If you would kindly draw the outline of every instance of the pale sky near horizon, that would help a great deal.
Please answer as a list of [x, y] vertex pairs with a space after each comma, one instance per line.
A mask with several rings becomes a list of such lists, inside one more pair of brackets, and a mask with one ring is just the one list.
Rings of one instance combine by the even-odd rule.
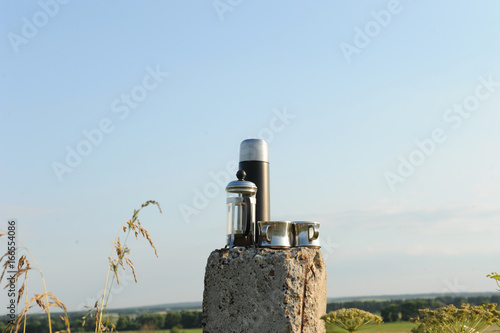
[[[17, 219], [17, 234], [41, 265], [49, 289], [73, 311], [93, 302], [103, 287], [111, 243], [121, 224], [146, 200], [158, 200], [164, 213], [150, 206], [141, 212], [141, 221], [150, 232], [158, 250], [158, 260], [145, 241], [130, 241], [131, 259], [135, 262], [139, 283], [127, 281], [113, 292], [110, 308], [202, 300], [204, 267], [211, 251], [225, 246], [225, 184], [234, 178], [240, 141], [257, 136], [269, 141], [271, 184], [271, 216], [273, 220], [308, 220], [321, 222], [321, 242], [328, 273], [328, 297], [422, 293], [494, 291], [497, 286], [485, 275], [499, 270], [500, 200], [500, 26], [498, 1], [415, 1], [323, 2], [277, 1], [265, 4], [241, 0], [157, 2], [40, 1], [0, 2], [0, 228], [6, 230], [8, 219]], [[40, 292], [34, 273], [30, 292]], [[0, 239], [0, 253], [7, 250], [5, 239]], [[2, 289], [0, 305], [8, 302]]]

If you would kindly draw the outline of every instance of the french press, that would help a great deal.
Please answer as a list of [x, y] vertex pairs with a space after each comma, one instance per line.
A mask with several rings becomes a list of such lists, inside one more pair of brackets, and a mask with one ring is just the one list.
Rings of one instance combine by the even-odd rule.
[[239, 170], [236, 175], [238, 180], [232, 181], [226, 186], [227, 197], [226, 201], [228, 210], [228, 223], [227, 246], [231, 247], [240, 246], [251, 246], [256, 244], [256, 227], [255, 216], [256, 198], [257, 186], [252, 182], [244, 180], [246, 176], [245, 170]]

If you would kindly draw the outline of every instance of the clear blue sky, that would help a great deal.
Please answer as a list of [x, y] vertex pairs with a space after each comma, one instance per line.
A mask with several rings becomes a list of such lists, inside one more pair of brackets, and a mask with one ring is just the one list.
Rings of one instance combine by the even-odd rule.
[[[211, 251], [224, 246], [226, 229], [224, 184], [233, 179], [240, 141], [253, 137], [267, 138], [271, 153], [271, 215], [274, 220], [313, 220], [321, 223], [322, 250], [328, 268], [328, 297], [431, 292], [495, 291], [495, 284], [484, 276], [499, 269], [500, 209], [500, 130], [500, 3], [496, 1], [409, 1], [331, 2], [275, 1], [261, 4], [243, 0], [136, 2], [68, 1], [0, 2], [0, 227], [6, 229], [9, 217], [18, 219], [18, 235], [41, 264], [49, 289], [73, 310], [95, 298], [104, 285], [107, 261], [117, 229], [141, 203], [152, 198], [162, 204], [163, 214], [148, 206], [141, 219], [158, 247], [159, 260], [145, 242], [130, 241], [139, 281], [115, 290], [110, 307], [202, 300], [204, 267]], [[0, 253], [8, 246], [2, 240]]]

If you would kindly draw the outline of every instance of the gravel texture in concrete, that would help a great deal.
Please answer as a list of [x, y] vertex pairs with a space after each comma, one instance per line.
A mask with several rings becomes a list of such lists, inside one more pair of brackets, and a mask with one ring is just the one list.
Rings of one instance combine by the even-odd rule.
[[315, 333], [325, 333], [325, 327], [320, 317], [326, 313], [326, 269], [320, 249], [300, 247], [280, 250], [264, 248], [238, 248], [214, 250], [207, 260], [203, 301], [203, 333], [241, 333], [245, 332], [266, 333], [288, 332]]

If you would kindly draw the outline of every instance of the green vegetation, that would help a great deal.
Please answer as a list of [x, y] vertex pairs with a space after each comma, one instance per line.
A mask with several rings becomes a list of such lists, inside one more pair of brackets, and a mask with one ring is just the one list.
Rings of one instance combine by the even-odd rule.
[[467, 332], [481, 333], [491, 326], [499, 322], [500, 312], [496, 310], [497, 304], [494, 303], [482, 306], [471, 306], [468, 304], [463, 304], [459, 309], [452, 305], [447, 306], [434, 310], [424, 309], [418, 310], [422, 317], [418, 317], [412, 320], [414, 323], [419, 324], [418, 327], [412, 329], [412, 333], [452, 333]]
[[[115, 330], [122, 332], [145, 330], [166, 330], [176, 328], [177, 332], [182, 332], [188, 329], [201, 328], [201, 311], [182, 311], [162, 313], [158, 313], [127, 315], [110, 314], [105, 318], [114, 324]], [[72, 332], [95, 332], [95, 320], [83, 322], [84, 313], [69, 313], [68, 318]], [[26, 333], [46, 333], [48, 329], [47, 315], [35, 314], [28, 317], [26, 323]], [[66, 329], [63, 320], [52, 318], [52, 327], [54, 331], [63, 331]], [[4, 319], [0, 321], [0, 332], [3, 332], [7, 324], [8, 320]]]
[[320, 318], [325, 321], [325, 322], [343, 329], [349, 332], [354, 332], [362, 330], [372, 326], [382, 324], [382, 319], [381, 317], [359, 309], [352, 308], [350, 309], [342, 309], [331, 312], [324, 316]]
[[[424, 299], [394, 300], [375, 301], [373, 300], [329, 303], [327, 308], [331, 311], [336, 308], [342, 308], [342, 305], [357, 305], [354, 307], [383, 316], [384, 324], [365, 330], [371, 332], [408, 332], [417, 326], [408, 322], [409, 319], [419, 315], [418, 309], [436, 309], [452, 303], [458, 308], [463, 303], [469, 303], [475, 305], [479, 305], [491, 303], [496, 303], [495, 300], [500, 300], [500, 293], [486, 296], [452, 297], [440, 297]], [[163, 315], [163, 325], [157, 328], [165, 330], [181, 325], [185, 328], [181, 332], [190, 328], [201, 328], [201, 311], [194, 307], [202, 305], [190, 303], [173, 309], [170, 305], [113, 310], [108, 310], [107, 314], [114, 324], [118, 327], [120, 332], [140, 330], [142, 325], [147, 322], [148, 315]], [[95, 332], [95, 322], [88, 319], [83, 328], [82, 326], [84, 313], [68, 313], [72, 332]], [[46, 316], [36, 314], [27, 317], [27, 332], [48, 332], [48, 325]], [[64, 322], [57, 316], [51, 320], [54, 331], [65, 330]], [[344, 332], [346, 330], [336, 329], [327, 324], [328, 332]], [[4, 319], [0, 321], [0, 332], [2, 332], [8, 320]], [[161, 320], [152, 320], [153, 323], [161, 323]], [[491, 328], [485, 332], [493, 331]], [[189, 311], [193, 313], [188, 315]], [[184, 314], [184, 319], [181, 319]]]
[[[375, 327], [369, 328], [365, 331], [372, 333], [410, 333], [412, 328], [416, 325], [409, 322], [396, 322], [394, 323], [384, 323]], [[345, 333], [345, 331], [341, 329], [332, 327], [327, 325], [327, 333]], [[496, 327], [491, 327], [483, 333], [491, 333], [495, 332]]]
[[[366, 332], [389, 333], [402, 333], [402, 332], [406, 333], [410, 332], [411, 328], [416, 326], [408, 322], [398, 322], [396, 323], [383, 323], [377, 326], [366, 329]], [[345, 333], [345, 330], [339, 328], [332, 325], [326, 324], [327, 333]]]
[[355, 308], [377, 314], [381, 315], [385, 323], [401, 321], [407, 321], [411, 318], [419, 315], [418, 310], [427, 308], [430, 309], [435, 309], [452, 304], [456, 307], [460, 307], [463, 303], [474, 305], [480, 305], [492, 303], [500, 303], [500, 295], [496, 294], [485, 296], [471, 296], [467, 297], [459, 296], [454, 297], [450, 296], [439, 296], [441, 297], [415, 299], [407, 300], [401, 299], [377, 301], [373, 300], [359, 301], [333, 302], [327, 304], [327, 312], [334, 311], [343, 308]]
[[149, 330], [171, 329], [178, 328], [176, 329], [191, 328], [201, 328], [201, 319], [202, 315], [201, 311], [181, 311], [179, 312], [169, 312], [165, 314], [144, 314], [134, 317], [126, 315], [120, 315], [117, 322], [116, 327], [117, 331]]
[[[500, 274], [496, 273], [498, 272], [494, 272], [486, 276], [489, 277], [487, 278], [494, 279], [498, 287], [500, 288]], [[500, 289], [498, 289], [499, 290], [500, 292]]]

